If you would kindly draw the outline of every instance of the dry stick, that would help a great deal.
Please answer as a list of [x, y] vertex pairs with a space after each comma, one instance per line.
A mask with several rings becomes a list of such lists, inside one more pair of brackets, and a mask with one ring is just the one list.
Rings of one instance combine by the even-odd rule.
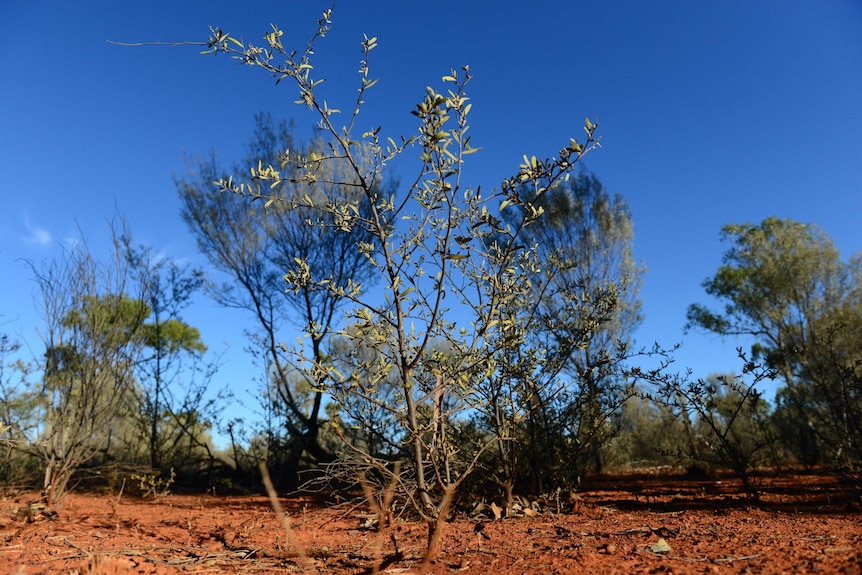
[[86, 555], [89, 556], [92, 554], [87, 550], [81, 546], [74, 542], [68, 539], [68, 537], [64, 537], [63, 540], [65, 543], [74, 548], [77, 549]]
[[123, 493], [126, 481], [126, 480], [125, 476], [122, 481], [121, 487], [117, 498], [117, 502], [115, 503], [119, 504], [121, 500]]
[[262, 479], [272, 506], [277, 515], [281, 518], [288, 544], [292, 546], [296, 549], [297, 556], [307, 562], [307, 556], [304, 550], [296, 538], [293, 534], [288, 516], [285, 514], [281, 506], [269, 474], [267, 466], [265, 461], [260, 461], [259, 467], [262, 475]]
[[398, 560], [401, 555], [399, 551], [396, 537], [392, 529], [392, 512], [391, 507], [400, 473], [400, 464], [396, 462], [390, 482], [384, 490], [381, 503], [378, 501], [371, 486], [363, 474], [358, 478], [366, 499], [373, 513], [377, 515], [377, 535], [374, 546], [375, 558], [372, 568], [372, 575], [377, 575], [384, 564], [382, 550], [383, 546], [381, 536], [387, 530], [394, 547], [393, 561]]
[[376, 514], [378, 519], [377, 528], [377, 535], [373, 547], [375, 556], [371, 571], [372, 575], [376, 575], [380, 572], [380, 567], [383, 561], [382, 552], [382, 542], [380, 538], [384, 528], [385, 517], [383, 509], [378, 503], [375, 497], [372, 489], [365, 478], [360, 476], [359, 481], [368, 504], [371, 508], [372, 512]]
[[764, 554], [754, 554], [754, 555], [731, 557], [719, 558], [712, 559], [712, 561], [717, 563], [720, 562], [730, 562], [753, 559], [761, 557]]
[[649, 551], [652, 554], [659, 557], [665, 557], [668, 559], [672, 559], [692, 563], [707, 563], [711, 562], [716, 563], [730, 562], [731, 563], [735, 561], [748, 560], [758, 558], [763, 556], [763, 554], [757, 554], [753, 555], [732, 557], [714, 558], [709, 557], [693, 558], [670, 555], [666, 555]]

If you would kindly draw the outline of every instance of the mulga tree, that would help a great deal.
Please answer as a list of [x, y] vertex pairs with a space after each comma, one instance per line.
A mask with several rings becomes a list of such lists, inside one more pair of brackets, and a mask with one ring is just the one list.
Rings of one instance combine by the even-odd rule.
[[[358, 231], [369, 239], [353, 243], [353, 249], [369, 263], [381, 286], [376, 290], [352, 278], [343, 285], [333, 281], [329, 269], [322, 274], [301, 253], [284, 276], [291, 293], [320, 292], [349, 300], [344, 338], [359, 338], [376, 349], [378, 368], [398, 388], [391, 409], [405, 438], [411, 477], [408, 495], [419, 513], [429, 521], [428, 559], [436, 554], [451, 498], [491, 441], [467, 445], [454, 443], [450, 423], [468, 408], [482, 402], [475, 385], [494, 368], [491, 339], [511, 318], [503, 313], [511, 299], [522, 294], [521, 277], [539, 272], [535, 252], [518, 241], [525, 227], [542, 217], [541, 197], [560, 184], [595, 143], [595, 123], [585, 121], [586, 141], [571, 140], [553, 158], [526, 157], [516, 173], [488, 195], [462, 181], [463, 168], [468, 156], [476, 151], [468, 134], [468, 116], [472, 105], [465, 91], [471, 77], [468, 66], [443, 76], [444, 93], [429, 86], [413, 112], [419, 124], [415, 136], [388, 138], [379, 127], [362, 133], [354, 128], [365, 97], [376, 81], [369, 75], [369, 55], [377, 45], [376, 38], [363, 38], [358, 97], [344, 116], [319, 96], [321, 81], [312, 64], [313, 47], [329, 31], [331, 10], [325, 12], [305, 50], [291, 51], [282, 45], [282, 31], [274, 25], [261, 46], [250, 45], [218, 29], [212, 29], [206, 52], [224, 53], [274, 76], [277, 82], [288, 81], [298, 89], [298, 102], [315, 113], [326, 144], [325, 153], [283, 153], [278, 164], [258, 165], [245, 179], [225, 177], [218, 182], [219, 190], [291, 209], [311, 209], [346, 235]], [[334, 185], [354, 192], [329, 203], [308, 195], [280, 197], [279, 189], [297, 183], [312, 187], [332, 161], [348, 168]], [[363, 386], [365, 382], [338, 372], [328, 363], [296, 347], [297, 363], [321, 386]], [[384, 166], [413, 149], [419, 153], [415, 177], [397, 193], [381, 193]], [[496, 215], [504, 203], [522, 207], [522, 218], [506, 224]], [[523, 198], [518, 190], [532, 183], [538, 184], [533, 198]], [[319, 227], [318, 218], [311, 217], [304, 224]], [[313, 338], [316, 327], [309, 325], [305, 330]], [[350, 373], [363, 370], [361, 359]]]
[[695, 379], [677, 374], [652, 372], [644, 375], [644, 380], [650, 383], [649, 392], [644, 393], [643, 397], [673, 410], [685, 428], [687, 441], [683, 445], [681, 455], [697, 464], [731, 469], [741, 481], [748, 496], [753, 499], [758, 497], [754, 473], [758, 465], [766, 460], [772, 453], [771, 446], [774, 437], [770, 429], [769, 404], [761, 397], [764, 381], [775, 379], [777, 373], [774, 369], [752, 360], [739, 347], [738, 355], [743, 365], [742, 374], [721, 374]]
[[134, 369], [144, 347], [141, 328], [149, 312], [146, 305], [134, 292], [120, 237], [115, 228], [111, 257], [105, 262], [97, 261], [84, 241], [65, 249], [62, 257], [38, 267], [30, 265], [41, 296], [39, 301], [44, 322], [42, 334], [45, 348], [40, 395], [41, 426], [27, 449], [41, 460], [44, 466], [43, 494], [49, 506], [59, 502], [67, 493], [69, 482], [75, 470], [102, 453], [108, 444], [114, 423], [135, 386]]
[[[629, 395], [623, 365], [632, 342], [632, 335], [641, 320], [639, 289], [644, 268], [636, 263], [633, 256], [633, 224], [628, 205], [622, 197], [609, 193], [596, 176], [584, 170], [556, 188], [540, 193], [542, 185], [522, 186], [519, 197], [542, 208], [544, 215], [526, 227], [518, 240], [534, 248], [539, 265], [536, 272], [523, 277], [525, 297], [511, 302], [506, 311], [522, 329], [500, 330], [498, 368], [486, 382], [491, 408], [487, 420], [500, 436], [502, 428], [520, 429], [517, 440], [496, 442], [509, 501], [516, 476], [522, 487], [540, 492], [555, 488], [573, 488], [588, 466], [602, 473], [601, 447], [611, 434], [611, 417]], [[525, 216], [523, 205], [504, 210], [505, 220], [513, 224]]]
[[[813, 225], [770, 217], [758, 224], [734, 224], [723, 227], [722, 239], [731, 243], [716, 274], [703, 283], [706, 292], [724, 305], [720, 311], [714, 311], [698, 303], [688, 308], [688, 327], [702, 329], [724, 336], [747, 336], [753, 339], [752, 360], [760, 359], [777, 372], [786, 388], [781, 397], [785, 419], [796, 424], [805, 440], [794, 444], [816, 450], [826, 459], [857, 465], [862, 461], [862, 389], [858, 383], [862, 344], [862, 256], [857, 255], [844, 262], [827, 233]], [[810, 461], [811, 454], [800, 457]]]
[[[288, 439], [286, 453], [277, 453], [283, 449], [278, 438], [272, 438], [271, 464], [281, 461], [292, 471], [303, 461], [311, 465], [331, 460], [333, 456], [318, 440], [323, 416], [323, 372], [298, 372], [291, 358], [283, 353], [281, 343], [286, 326], [299, 327], [308, 337], [309, 354], [318, 365], [325, 362], [327, 341], [339, 319], [337, 312], [347, 299], [337, 291], [354, 282], [365, 284], [372, 281], [370, 260], [355, 247], [370, 240], [370, 236], [360, 228], [345, 229], [340, 215], [311, 207], [355, 203], [360, 187], [341, 184], [350, 176], [347, 162], [331, 159], [323, 140], [318, 138], [307, 144], [296, 143], [291, 125], [274, 122], [269, 114], [257, 114], [256, 126], [244, 160], [232, 168], [237, 173], [256, 173], [259, 168], [302, 157], [317, 158], [314, 181], [306, 179], [299, 167], [289, 163], [263, 209], [264, 201], [256, 206], [232, 193], [213, 194], [213, 183], [228, 177], [213, 154], [208, 160], [194, 160], [187, 175], [176, 182], [182, 205], [182, 215], [202, 252], [216, 269], [228, 275], [230, 282], [209, 285], [211, 295], [222, 305], [250, 311], [256, 321], [256, 329], [251, 331], [252, 349], [265, 371], [264, 379], [266, 407], [282, 420]], [[285, 290], [284, 274], [301, 266], [338, 289], [327, 291], [305, 286], [295, 290]], [[373, 184], [382, 189], [389, 185], [382, 180]]]
[[210, 447], [200, 435], [201, 417], [207, 417], [211, 420], [217, 417], [219, 394], [206, 394], [216, 367], [215, 362], [204, 363], [203, 357], [207, 349], [201, 339], [199, 330], [183, 321], [181, 315], [195, 294], [202, 289], [205, 279], [203, 269], [193, 269], [154, 255], [152, 249], [144, 246], [134, 247], [127, 236], [124, 240], [125, 254], [130, 266], [130, 272], [150, 313], [140, 331], [146, 350], [136, 366], [137, 376], [135, 418], [142, 427], [136, 437], [127, 439], [137, 442], [142, 434], [146, 439], [149, 463], [153, 469], [163, 471], [171, 467], [188, 467], [194, 458], [189, 456], [188, 449], [192, 445], [212, 463], [213, 457]]
[[[608, 419], [628, 395], [619, 359], [628, 354], [633, 335], [642, 319], [639, 290], [645, 268], [637, 263], [633, 254], [634, 227], [628, 204], [619, 194], [611, 194], [593, 173], [582, 172], [563, 186], [547, 195], [540, 201], [548, 216], [527, 229], [527, 240], [536, 243], [544, 261], [553, 262], [545, 279], [537, 284], [550, 284], [557, 297], [542, 298], [540, 310], [541, 329], [569, 380], [569, 388], [557, 397], [564, 403], [556, 402], [563, 426], [575, 439], [568, 444], [577, 446], [577, 453], [590, 458], [595, 472], [603, 472], [601, 446], [609, 437]], [[578, 458], [571, 451], [563, 457]]]

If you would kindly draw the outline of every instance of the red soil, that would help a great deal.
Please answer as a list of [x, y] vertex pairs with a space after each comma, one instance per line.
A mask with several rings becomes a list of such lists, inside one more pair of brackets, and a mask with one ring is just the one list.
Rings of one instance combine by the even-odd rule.
[[419, 522], [396, 518], [392, 527], [379, 532], [369, 526], [367, 506], [323, 507], [304, 497], [282, 499], [292, 528], [290, 538], [265, 496], [172, 495], [155, 501], [122, 495], [71, 494], [55, 513], [39, 507], [33, 494], [0, 499], [0, 574], [50, 574], [299, 573], [475, 573], [485, 575], [576, 573], [626, 574], [825, 573], [862, 574], [862, 521], [860, 488], [826, 475], [796, 475], [762, 479], [760, 500], [750, 504], [733, 480], [693, 480], [675, 476], [641, 476], [602, 478], [584, 485], [577, 495], [564, 501], [536, 501], [537, 514], [495, 520], [490, 507], [481, 514], [458, 513], [445, 527], [440, 558], [427, 566], [422, 564], [428, 528]]

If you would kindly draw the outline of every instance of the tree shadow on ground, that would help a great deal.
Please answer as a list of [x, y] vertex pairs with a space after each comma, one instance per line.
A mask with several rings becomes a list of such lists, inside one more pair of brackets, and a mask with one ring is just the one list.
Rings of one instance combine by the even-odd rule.
[[765, 472], [754, 477], [756, 493], [747, 494], [741, 482], [731, 474], [713, 474], [708, 477], [679, 474], [640, 474], [608, 475], [586, 479], [577, 492], [586, 503], [626, 511], [675, 512], [691, 510], [720, 510], [757, 508], [766, 511], [786, 513], [821, 513], [826, 514], [859, 512], [862, 502], [862, 490], [857, 484], [825, 471], [783, 473]]

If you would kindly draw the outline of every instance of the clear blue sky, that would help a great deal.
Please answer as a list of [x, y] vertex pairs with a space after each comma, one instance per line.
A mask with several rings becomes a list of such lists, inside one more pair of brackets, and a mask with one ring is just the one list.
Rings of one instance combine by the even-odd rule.
[[[757, 222], [771, 215], [819, 224], [833, 237], [845, 258], [862, 247], [862, 1], [842, 0], [729, 2], [700, 0], [536, 2], [443, 0], [433, 3], [341, 0], [333, 16], [334, 30], [317, 47], [317, 69], [329, 79], [322, 94], [333, 107], [350, 109], [355, 92], [362, 33], [380, 39], [371, 59], [372, 75], [380, 77], [360, 118], [362, 129], [384, 126], [384, 135], [409, 134], [415, 126], [410, 111], [428, 83], [436, 86], [449, 68], [469, 64], [475, 77], [470, 87], [473, 143], [484, 148], [467, 166], [466, 183], [492, 187], [514, 172], [523, 154], [552, 155], [572, 136], [582, 137], [583, 117], [599, 118], [603, 146], [585, 162], [608, 187], [629, 200], [635, 223], [635, 252], [649, 267], [642, 292], [646, 320], [636, 337], [641, 345], [684, 343], [676, 364], [700, 374], [738, 369], [733, 342], [702, 334], [681, 334], [688, 304], [708, 301], [699, 284], [721, 263], [720, 227], [731, 222]], [[276, 88], [266, 74], [237, 65], [225, 57], [200, 56], [194, 47], [123, 48], [105, 42], [206, 40], [210, 24], [258, 43], [272, 21], [286, 30], [284, 45], [302, 48], [327, 2], [150, 1], [146, 2], [5, 0], [0, 3], [0, 171], [3, 189], [0, 223], [0, 328], [39, 349], [32, 283], [20, 257], [38, 262], [59, 254], [62, 244], [82, 231], [96, 246], [107, 238], [106, 222], [118, 210], [127, 216], [137, 240], [170, 257], [203, 264], [179, 216], [172, 176], [183, 171], [182, 153], [202, 154], [214, 147], [227, 164], [238, 156], [258, 110], [295, 120], [303, 136], [309, 136], [314, 119], [293, 103], [296, 94], [288, 81]], [[218, 382], [231, 385], [241, 400], [252, 405], [255, 371], [244, 352], [243, 328], [252, 326], [251, 318], [203, 299], [185, 314], [214, 351], [230, 345]]]

